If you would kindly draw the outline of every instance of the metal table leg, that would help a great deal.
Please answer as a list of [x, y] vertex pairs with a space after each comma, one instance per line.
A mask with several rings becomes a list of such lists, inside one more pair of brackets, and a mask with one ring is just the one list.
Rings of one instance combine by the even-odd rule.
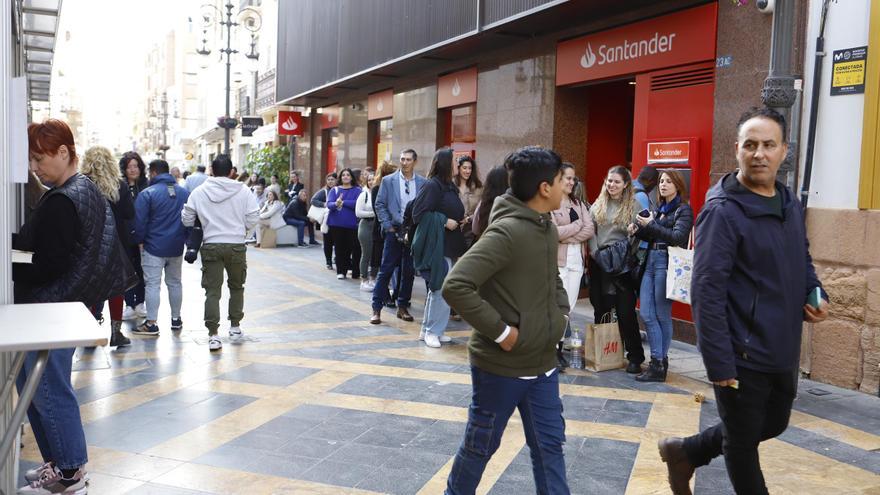
[[[46, 350], [42, 350], [38, 352], [36, 361], [33, 368], [29, 374], [21, 391], [18, 402], [13, 412], [11, 420], [4, 431], [2, 441], [0, 441], [0, 459], [7, 459], [10, 450], [16, 437], [19, 427], [22, 423], [27, 410], [35, 394], [41, 378], [44, 373], [50, 351]], [[25, 355], [22, 351], [21, 355]]]
[[9, 373], [3, 386], [2, 392], [0, 392], [0, 404], [6, 404], [9, 396], [14, 386], [17, 377], [23, 365], [26, 356], [26, 352], [15, 352], [15, 357]]

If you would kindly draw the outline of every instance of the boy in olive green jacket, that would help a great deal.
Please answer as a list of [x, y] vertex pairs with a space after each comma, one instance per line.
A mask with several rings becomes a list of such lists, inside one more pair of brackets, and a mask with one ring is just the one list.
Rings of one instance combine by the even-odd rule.
[[565, 440], [557, 368], [556, 346], [563, 334], [569, 309], [568, 299], [557, 270], [558, 232], [548, 213], [559, 208], [563, 193], [560, 157], [554, 151], [536, 147], [525, 147], [506, 157], [505, 166], [510, 174], [510, 190], [495, 200], [490, 217], [490, 224], [479, 240], [454, 266], [443, 286], [443, 298], [474, 328], [468, 347], [472, 376], [473, 395], [465, 435], [447, 482], [446, 495], [474, 494], [489, 460], [500, 444], [502, 434], [514, 409], [519, 410], [531, 455], [537, 493], [568, 493], [562, 446]]

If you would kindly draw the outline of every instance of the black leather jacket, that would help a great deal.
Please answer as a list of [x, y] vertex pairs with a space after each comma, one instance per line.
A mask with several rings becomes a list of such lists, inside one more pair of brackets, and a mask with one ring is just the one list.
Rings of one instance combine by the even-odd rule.
[[647, 225], [639, 228], [636, 233], [636, 237], [649, 242], [662, 242], [672, 246], [687, 248], [690, 234], [694, 221], [693, 209], [687, 204], [680, 204], [674, 211], [660, 218], [658, 210], [654, 212], [655, 216], [655, 220]]

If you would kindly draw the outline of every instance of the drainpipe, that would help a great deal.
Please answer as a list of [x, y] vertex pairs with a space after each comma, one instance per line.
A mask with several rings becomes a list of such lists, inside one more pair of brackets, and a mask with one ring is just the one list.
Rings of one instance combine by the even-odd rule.
[[[794, 33], [795, 11], [795, 4], [799, 3], [792, 0], [783, 0], [776, 3], [773, 14], [773, 21], [769, 73], [763, 84], [762, 93], [762, 100], [765, 105], [778, 111], [785, 117], [786, 122], [790, 122], [791, 108], [796, 99], [795, 78], [792, 74], [792, 48]], [[796, 161], [792, 146], [789, 151], [778, 172], [778, 179], [793, 190], [796, 188], [795, 179]], [[790, 136], [783, 136], [788, 142]]]
[[823, 64], [825, 55], [824, 46], [824, 34], [829, 4], [829, 0], [824, 0], [822, 10], [819, 32], [816, 39], [815, 58], [811, 89], [810, 116], [808, 126], [806, 153], [804, 165], [804, 172], [800, 195], [802, 206], [806, 213], [809, 196], [815, 144], [820, 92], [820, 86], [823, 69]]

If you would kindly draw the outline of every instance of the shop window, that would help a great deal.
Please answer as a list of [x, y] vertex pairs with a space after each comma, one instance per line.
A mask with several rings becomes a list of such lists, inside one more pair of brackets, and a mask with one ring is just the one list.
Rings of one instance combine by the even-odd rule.
[[375, 165], [377, 169], [381, 165], [383, 161], [389, 161], [393, 163], [392, 137], [393, 131], [393, 119], [385, 119], [378, 122], [378, 139], [376, 147], [376, 160]]
[[476, 105], [472, 104], [461, 107], [455, 108], [451, 110], [451, 123], [450, 142], [455, 143], [472, 143], [476, 141]]

